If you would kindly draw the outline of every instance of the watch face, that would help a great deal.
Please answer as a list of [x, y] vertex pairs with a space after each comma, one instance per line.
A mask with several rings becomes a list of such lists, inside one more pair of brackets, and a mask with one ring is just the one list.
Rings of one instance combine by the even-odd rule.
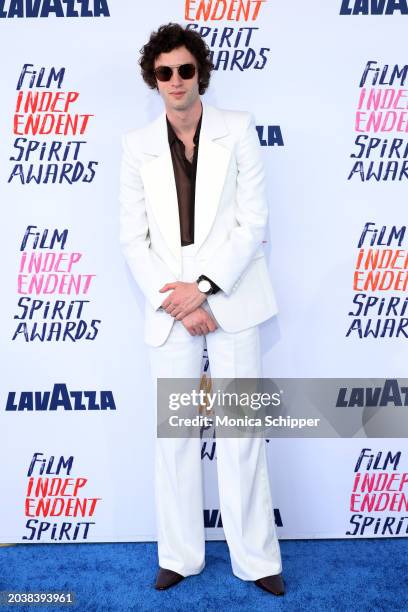
[[206, 293], [211, 290], [211, 285], [209, 281], [204, 279], [198, 283], [198, 287], [201, 292]]

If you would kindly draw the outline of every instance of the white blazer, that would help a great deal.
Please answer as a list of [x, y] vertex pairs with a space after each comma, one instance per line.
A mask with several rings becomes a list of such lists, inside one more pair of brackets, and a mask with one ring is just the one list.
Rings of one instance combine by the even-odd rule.
[[[268, 210], [265, 193], [265, 180], [259, 142], [252, 117], [249, 113], [219, 109], [204, 103], [198, 153], [195, 198], [195, 215], [194, 234], [195, 238], [197, 275], [205, 274], [223, 290], [208, 298], [208, 303], [220, 327], [228, 332], [235, 332], [257, 325], [276, 314], [277, 308], [262, 245]], [[175, 319], [164, 311], [158, 309], [169, 293], [159, 293], [159, 289], [166, 283], [182, 279], [182, 262], [178, 202], [171, 155], [167, 137], [166, 115], [164, 111], [158, 118], [144, 128], [129, 132], [123, 138], [123, 152], [120, 183], [120, 242], [124, 256], [136, 281], [146, 298], [145, 341], [153, 347], [165, 343]]]

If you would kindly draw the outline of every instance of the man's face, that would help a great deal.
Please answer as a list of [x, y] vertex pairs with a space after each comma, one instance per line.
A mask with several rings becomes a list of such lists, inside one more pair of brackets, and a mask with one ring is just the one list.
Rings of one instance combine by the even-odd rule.
[[165, 82], [156, 79], [158, 90], [164, 101], [166, 109], [180, 111], [189, 110], [199, 97], [198, 84], [198, 70], [197, 63], [193, 55], [183, 46], [166, 53], [161, 53], [156, 59], [154, 63], [154, 68], [161, 66], [176, 66], [191, 63], [196, 67], [196, 72], [193, 78], [184, 80], [180, 76], [177, 69], [173, 69], [173, 73], [170, 80]]

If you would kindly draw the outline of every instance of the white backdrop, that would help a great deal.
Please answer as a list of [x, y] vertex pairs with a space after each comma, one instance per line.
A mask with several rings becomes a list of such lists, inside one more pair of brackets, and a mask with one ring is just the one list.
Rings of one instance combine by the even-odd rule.
[[[126, 0], [108, 0], [110, 17], [4, 17], [11, 3], [5, 3], [0, 20], [2, 64], [0, 175], [3, 212], [1, 330], [3, 353], [0, 413], [2, 440], [0, 448], [0, 542], [155, 540], [153, 488], [154, 411], [143, 331], [143, 299], [125, 264], [118, 243], [118, 182], [121, 133], [145, 124], [162, 111], [161, 98], [143, 84], [137, 65], [138, 52], [153, 29], [172, 20], [212, 29], [205, 38], [230, 26], [232, 48], [213, 41], [214, 58], [219, 64], [204, 99], [215, 106], [252, 111], [265, 145], [269, 126], [282, 140], [262, 147], [268, 178], [270, 213], [267, 252], [281, 313], [262, 327], [264, 377], [401, 377], [406, 375], [407, 339], [404, 335], [360, 338], [356, 331], [345, 337], [353, 319], [348, 313], [355, 308], [353, 282], [360, 235], [369, 221], [379, 228], [403, 227], [406, 219], [406, 178], [362, 181], [359, 173], [348, 179], [355, 161], [356, 116], [362, 76], [368, 61], [379, 67], [399, 65], [402, 75], [365, 88], [407, 90], [403, 69], [408, 60], [403, 52], [407, 18], [398, 11], [390, 15], [339, 14], [341, 5], [352, 7], [356, 3], [324, 0], [252, 3], [248, 19], [228, 20], [194, 19], [199, 2], [159, 1], [143, 4]], [[350, 504], [355, 466], [363, 447], [374, 453], [401, 452], [399, 463], [376, 471], [408, 473], [408, 446], [404, 438], [273, 440], [267, 442], [278, 536], [287, 538], [405, 535], [404, 508], [361, 512]], [[28, 225], [48, 232], [68, 230], [63, 252], [57, 242], [49, 251], [82, 254], [70, 273], [93, 276], [85, 292], [84, 277], [78, 294], [26, 293], [28, 285], [18, 285], [22, 242]], [[24, 134], [25, 114], [13, 125], [19, 91], [79, 92], [69, 107], [70, 114], [91, 114], [82, 134]], [[25, 321], [30, 335], [34, 323], [52, 325], [39, 308], [32, 320], [22, 319], [21, 297], [47, 301], [85, 300], [80, 317], [90, 331], [93, 319], [98, 331], [95, 339], [59, 339], [27, 341], [18, 325]], [[68, 479], [64, 509], [49, 517], [44, 510], [36, 514], [39, 500], [27, 492], [30, 464], [36, 452], [38, 459], [56, 457], [47, 477]], [[92, 181], [58, 182], [64, 160], [39, 160], [40, 145], [56, 142], [82, 141], [75, 161], [72, 144], [66, 162], [94, 163]], [[204, 455], [207, 539], [220, 539], [215, 454]], [[71, 393], [72, 409], [30, 410], [30, 402], [61, 383]], [[406, 92], [394, 110], [402, 120], [400, 129], [365, 132], [369, 137], [406, 140]], [[56, 182], [26, 182], [31, 163], [35, 174], [49, 163], [55, 163]], [[26, 63], [35, 71], [45, 68], [43, 80], [31, 89], [27, 75], [18, 91], [17, 82]], [[17, 137], [39, 142], [29, 159], [18, 160]], [[110, 391], [116, 409], [92, 410], [92, 396], [99, 400], [101, 391]], [[237, 49], [256, 58], [248, 68], [231, 67], [233, 51]], [[83, 509], [66, 503], [76, 478], [86, 479], [77, 493]], [[366, 291], [369, 296], [406, 298], [406, 290]], [[56, 82], [46, 83], [51, 68], [66, 69], [59, 89]], [[71, 468], [55, 469], [60, 457], [73, 458]], [[46, 254], [47, 249], [34, 249], [31, 238], [24, 251]], [[376, 148], [364, 166], [381, 161]], [[394, 240], [388, 248], [407, 248]], [[402, 168], [403, 147], [400, 158], [391, 157]], [[31, 476], [40, 477], [39, 462]], [[70, 322], [79, 323], [74, 310]], [[360, 526], [365, 517], [367, 526], [362, 533]]]

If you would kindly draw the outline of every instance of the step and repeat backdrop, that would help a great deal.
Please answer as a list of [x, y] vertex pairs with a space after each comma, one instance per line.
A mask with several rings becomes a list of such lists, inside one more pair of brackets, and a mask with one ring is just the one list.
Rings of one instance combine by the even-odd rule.
[[[346, 386], [337, 397], [338, 419], [350, 419], [356, 406], [408, 406], [408, 389], [397, 381], [407, 374], [408, 310], [407, 186], [408, 172], [408, 59], [405, 41], [408, 15], [407, 0], [157, 0], [145, 3], [128, 0], [1, 0], [0, 4], [1, 86], [0, 176], [3, 230], [1, 245], [2, 277], [1, 322], [2, 367], [0, 413], [0, 542], [83, 542], [155, 540], [153, 479], [155, 416], [143, 330], [143, 299], [124, 261], [119, 244], [119, 174], [122, 134], [149, 122], [162, 112], [161, 98], [143, 84], [138, 65], [139, 50], [159, 24], [179, 22], [200, 33], [211, 48], [215, 69], [205, 101], [216, 106], [253, 112], [268, 178], [269, 218], [266, 249], [280, 313], [261, 327], [264, 377], [364, 378], [373, 384]], [[408, 528], [408, 445], [403, 428], [390, 411], [372, 427], [368, 418], [355, 423], [352, 436], [344, 437], [339, 425], [331, 438], [275, 439], [266, 440], [277, 528], [279, 538], [404, 537]], [[223, 539], [216, 478], [216, 440], [202, 440], [202, 459], [205, 481], [204, 522], [208, 539]], [[203, 354], [203, 377], [210, 378], [211, 365]]]

